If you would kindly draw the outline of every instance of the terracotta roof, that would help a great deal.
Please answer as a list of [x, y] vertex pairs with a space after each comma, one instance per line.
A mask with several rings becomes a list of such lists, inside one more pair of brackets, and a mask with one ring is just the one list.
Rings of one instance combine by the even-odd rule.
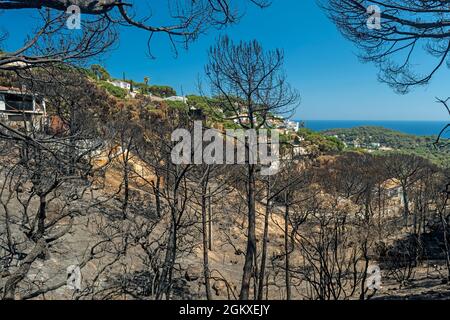
[[18, 88], [14, 87], [10, 87], [0, 86], [0, 91], [15, 91], [20, 92], [22, 91]]

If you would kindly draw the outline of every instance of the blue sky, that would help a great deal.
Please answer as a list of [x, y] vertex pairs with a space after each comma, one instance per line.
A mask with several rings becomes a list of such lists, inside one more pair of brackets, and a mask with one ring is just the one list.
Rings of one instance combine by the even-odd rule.
[[[302, 102], [293, 118], [301, 120], [342, 120], [441, 120], [447, 117], [445, 110], [435, 102], [435, 97], [446, 97], [450, 95], [448, 78], [450, 74], [448, 69], [442, 68], [428, 86], [416, 88], [407, 95], [397, 95], [388, 86], [377, 81], [377, 69], [374, 65], [361, 63], [356, 56], [357, 49], [340, 34], [314, 0], [274, 0], [272, 6], [264, 10], [251, 6], [245, 6], [246, 14], [239, 24], [220, 31], [211, 30], [190, 46], [188, 51], [180, 49], [177, 57], [171, 50], [169, 40], [164, 36], [156, 36], [152, 43], [152, 51], [157, 59], [150, 59], [147, 54], [147, 36], [145, 32], [129, 28], [121, 29], [121, 38], [117, 49], [103, 57], [100, 62], [105, 65], [112, 75], [121, 79], [123, 71], [127, 77], [141, 82], [145, 76], [149, 76], [152, 84], [172, 85], [179, 93], [189, 94], [197, 92], [197, 78], [203, 75], [203, 67], [207, 59], [207, 50], [219, 35], [228, 34], [234, 41], [258, 39], [266, 49], [281, 48], [285, 50], [285, 67], [289, 81], [301, 94]], [[27, 18], [23, 11], [0, 15], [0, 25], [10, 30], [9, 50], [23, 40]], [[152, 14], [156, 15], [161, 8], [155, 7]]]

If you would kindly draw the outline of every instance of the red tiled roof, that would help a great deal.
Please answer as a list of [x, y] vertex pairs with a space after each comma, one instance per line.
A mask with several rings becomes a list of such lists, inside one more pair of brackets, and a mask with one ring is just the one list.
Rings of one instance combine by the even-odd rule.
[[14, 87], [10, 87], [0, 86], [0, 91], [15, 91], [19, 92], [22, 91], [18, 88]]

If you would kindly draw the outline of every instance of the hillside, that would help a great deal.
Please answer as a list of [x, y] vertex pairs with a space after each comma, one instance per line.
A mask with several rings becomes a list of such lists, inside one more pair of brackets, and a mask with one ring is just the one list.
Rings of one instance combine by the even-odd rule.
[[[50, 126], [36, 135], [47, 148], [24, 143], [23, 139], [1, 139], [0, 196], [0, 254], [0, 288], [9, 288], [8, 297], [20, 299], [238, 299], [242, 291], [244, 273], [250, 276], [249, 296], [261, 299], [345, 300], [350, 299], [401, 299], [431, 297], [442, 300], [448, 297], [448, 286], [444, 274], [450, 270], [445, 261], [441, 214], [446, 215], [448, 198], [441, 188], [449, 181], [450, 172], [437, 168], [421, 158], [402, 154], [376, 155], [390, 151], [413, 153], [426, 152], [426, 157], [444, 163], [449, 151], [433, 149], [434, 137], [415, 137], [382, 128], [369, 127], [321, 132], [290, 126], [288, 121], [270, 113], [270, 129], [279, 131], [281, 142], [293, 147], [295, 156], [281, 158], [280, 170], [269, 179], [259, 174], [250, 179], [247, 166], [237, 164], [207, 165], [176, 164], [171, 161], [173, 132], [178, 128], [191, 128], [193, 119], [201, 119], [207, 125], [218, 129], [239, 128], [240, 124], [233, 121], [229, 103], [217, 97], [187, 96], [187, 101], [156, 100], [145, 94], [117, 96], [99, 80], [78, 77], [77, 71], [70, 70], [59, 76], [76, 80], [79, 85], [37, 88], [47, 99], [47, 114], [68, 124]], [[382, 287], [369, 294], [366, 280], [371, 264], [382, 268]], [[250, 232], [254, 233], [254, 269], [246, 269]], [[20, 79], [9, 77], [9, 84], [22, 88]], [[21, 267], [25, 258], [30, 260], [25, 271]], [[67, 280], [69, 274], [78, 284], [71, 285]], [[407, 180], [402, 187], [399, 183], [406, 173]], [[253, 188], [254, 196], [249, 196], [249, 185]], [[13, 285], [8, 284], [17, 277], [21, 279]], [[69, 271], [79, 268], [79, 276]], [[409, 198], [408, 208], [401, 203]], [[354, 149], [365, 152], [345, 152]]]
[[364, 126], [360, 127], [343, 129], [333, 129], [322, 131], [322, 133], [328, 136], [333, 136], [345, 143], [347, 149], [364, 149], [373, 152], [384, 152], [397, 151], [419, 155], [432, 161], [437, 164], [444, 165], [448, 163], [450, 156], [449, 139], [443, 139], [438, 147], [435, 144], [438, 136], [419, 136], [407, 134], [382, 127], [370, 126]]

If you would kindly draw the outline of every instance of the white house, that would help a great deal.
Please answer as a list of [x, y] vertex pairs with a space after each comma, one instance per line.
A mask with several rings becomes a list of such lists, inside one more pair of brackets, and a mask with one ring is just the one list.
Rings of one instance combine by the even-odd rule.
[[118, 80], [114, 80], [110, 82], [113, 85], [129, 91], [131, 90], [131, 84], [125, 81]]
[[180, 102], [187, 103], [188, 99], [186, 97], [178, 96], [170, 96], [172, 97], [168, 97], [163, 100], [168, 101], [176, 101]]
[[45, 100], [41, 97], [35, 95], [25, 90], [21, 90], [17, 88], [7, 87], [0, 86], [0, 119], [12, 122], [23, 122], [24, 120], [32, 122], [43, 118], [46, 114]]
[[294, 121], [290, 120], [286, 120], [285, 119], [284, 124], [287, 130], [293, 131], [297, 132], [299, 130], [300, 126], [299, 122]]
[[[241, 123], [246, 125], [250, 124], [250, 118], [248, 114], [249, 113], [240, 113], [234, 120], [233, 119], [234, 123], [239, 124]], [[255, 117], [253, 120], [254, 124], [258, 123], [257, 122], [257, 120]]]

